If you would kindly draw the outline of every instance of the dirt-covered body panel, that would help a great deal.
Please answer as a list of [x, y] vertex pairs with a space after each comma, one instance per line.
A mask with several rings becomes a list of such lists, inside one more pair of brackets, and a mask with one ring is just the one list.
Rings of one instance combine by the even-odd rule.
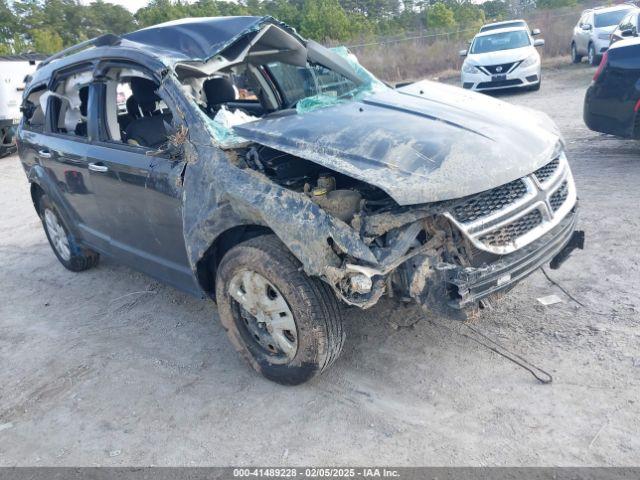
[[399, 91], [390, 90], [368, 95], [358, 101], [347, 102], [306, 113], [263, 119], [236, 127], [235, 131], [242, 137], [301, 157], [375, 185], [386, 192], [401, 205], [411, 205], [453, 199], [487, 190], [528, 174], [548, 162], [560, 139], [550, 119], [538, 113], [514, 107], [506, 103], [487, 98], [479, 94], [430, 82], [422, 82]]
[[[90, 65], [99, 83], [109, 81], [104, 62], [117, 62], [120, 69], [143, 64], [147, 81], [158, 85], [151, 93], [160, 95], [173, 115], [164, 127], [172, 131], [161, 148], [143, 153], [141, 173], [150, 170], [138, 194], [142, 199], [153, 185], [163, 196], [179, 201], [181, 225], [169, 225], [167, 230], [178, 231], [180, 245], [159, 241], [155, 224], [148, 244], [171, 252], [184, 249], [187, 257], [173, 269], [190, 276], [182, 287], [193, 292], [194, 283], [207, 295], [215, 297], [215, 271], [225, 253], [237, 243], [272, 232], [298, 260], [306, 274], [324, 280], [341, 301], [364, 308], [374, 305], [383, 294], [417, 302], [434, 309], [459, 309], [474, 305], [487, 295], [507, 289], [569, 244], [574, 220], [577, 196], [559, 133], [548, 117], [456, 88], [424, 81], [398, 90], [372, 87], [371, 77], [349, 59], [303, 39], [274, 19], [253, 17], [221, 21], [209, 19], [174, 22], [131, 34], [120, 42], [102, 45], [48, 61], [34, 76], [31, 88], [47, 89], [58, 72], [78, 64]], [[325, 69], [321, 75], [349, 86], [342, 98], [323, 95], [318, 107], [296, 110], [270, 82], [276, 77], [266, 69], [284, 59], [297, 69]], [[252, 74], [255, 81], [243, 84], [247, 92], [256, 91], [254, 103], [239, 104], [257, 113], [253, 120], [228, 128], [217, 119], [222, 107], [206, 95], [203, 81]], [[105, 120], [89, 108], [92, 118], [83, 152], [104, 151]], [[133, 252], [145, 261], [149, 272], [167, 272], [166, 259]], [[167, 158], [172, 169], [161, 189], [153, 179]], [[109, 248], [125, 229], [121, 226], [102, 239]], [[106, 213], [110, 223], [117, 226], [123, 211]], [[524, 246], [535, 250], [531, 261], [521, 258]], [[226, 26], [210, 46], [203, 38], [212, 39], [221, 25]], [[26, 169], [37, 168], [38, 158], [24, 162]], [[559, 236], [556, 226], [569, 225]], [[100, 85], [95, 85], [95, 96], [101, 95]], [[95, 139], [103, 140], [102, 146], [93, 145]], [[172, 37], [180, 48], [172, 50]], [[147, 161], [145, 155], [163, 157]], [[300, 89], [308, 88], [305, 77]], [[237, 105], [235, 94], [229, 105]]]

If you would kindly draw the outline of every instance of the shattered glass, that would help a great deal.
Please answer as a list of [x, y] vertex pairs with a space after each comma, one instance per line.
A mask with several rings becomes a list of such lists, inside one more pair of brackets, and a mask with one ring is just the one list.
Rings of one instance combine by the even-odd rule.
[[240, 145], [241, 144], [247, 142], [247, 140], [236, 134], [231, 126], [226, 125], [218, 120], [210, 118], [208, 115], [206, 115], [197, 105], [195, 109], [204, 121], [216, 144], [221, 148], [228, 148]]
[[339, 96], [326, 95], [322, 93], [304, 98], [298, 101], [296, 105], [296, 111], [300, 114], [335, 105], [361, 99], [361, 98], [366, 95], [390, 89], [385, 84], [378, 79], [358, 62], [356, 57], [344, 46], [331, 48], [330, 50], [342, 57], [349, 63], [356, 73], [365, 82], [357, 87]]

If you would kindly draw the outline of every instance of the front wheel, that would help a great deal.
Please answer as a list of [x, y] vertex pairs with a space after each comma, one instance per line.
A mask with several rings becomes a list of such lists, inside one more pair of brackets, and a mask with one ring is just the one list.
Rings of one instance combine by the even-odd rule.
[[345, 336], [340, 305], [328, 285], [317, 279], [308, 277], [302, 270], [300, 263], [275, 235], [263, 235], [239, 244], [226, 253], [217, 269], [216, 280], [216, 293], [220, 320], [234, 346], [256, 371], [273, 381], [287, 385], [301, 384], [327, 369], [338, 357], [343, 347]]
[[578, 54], [577, 48], [574, 42], [571, 45], [571, 57], [572, 63], [577, 64], [581, 62], [582, 60], [582, 56]]

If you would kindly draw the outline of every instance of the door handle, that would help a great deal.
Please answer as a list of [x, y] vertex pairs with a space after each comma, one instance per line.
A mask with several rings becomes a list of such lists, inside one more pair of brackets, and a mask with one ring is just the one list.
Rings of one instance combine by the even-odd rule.
[[44, 149], [38, 151], [38, 155], [42, 158], [51, 158], [51, 152], [48, 150], [44, 150]]
[[98, 163], [89, 163], [88, 168], [89, 170], [97, 172], [106, 172], [108, 171], [108, 167], [102, 164]]

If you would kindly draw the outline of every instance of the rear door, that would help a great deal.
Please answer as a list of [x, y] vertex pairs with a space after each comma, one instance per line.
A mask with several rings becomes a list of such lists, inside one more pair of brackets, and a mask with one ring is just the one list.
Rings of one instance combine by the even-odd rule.
[[[84, 239], [90, 243], [96, 241], [91, 236], [91, 232], [97, 221], [98, 217], [95, 200], [95, 193], [89, 177], [87, 152], [88, 153], [90, 142], [87, 131], [88, 120], [85, 107], [80, 99], [80, 89], [89, 89], [87, 81], [90, 77], [85, 70], [66, 74], [58, 78], [53, 85], [53, 91], [47, 92], [44, 136], [38, 140], [35, 152], [39, 162], [44, 168], [59, 195], [57, 200], [66, 211]], [[91, 93], [88, 98], [84, 102], [91, 101]]]
[[120, 103], [127, 102], [122, 91], [131, 92], [127, 89], [117, 89], [124, 85], [112, 80], [96, 82], [97, 99], [96, 104], [98, 123], [105, 126], [96, 132], [97, 140], [92, 144], [87, 153], [90, 180], [96, 193], [96, 201], [100, 215], [93, 235], [100, 237], [103, 243], [108, 243], [110, 252], [123, 262], [177, 287], [194, 293], [198, 291], [188, 262], [183, 235], [182, 212], [182, 174], [186, 164], [182, 157], [174, 158], [155, 149], [126, 143], [117, 118], [123, 115]]

